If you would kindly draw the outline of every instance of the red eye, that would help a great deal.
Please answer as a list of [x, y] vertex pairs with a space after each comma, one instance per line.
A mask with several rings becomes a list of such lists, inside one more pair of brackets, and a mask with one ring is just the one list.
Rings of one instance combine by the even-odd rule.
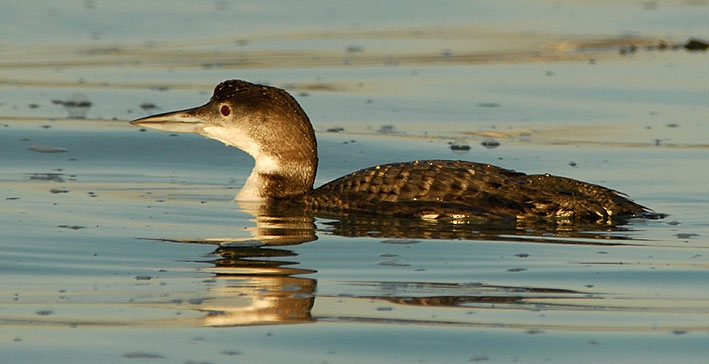
[[225, 105], [222, 105], [220, 109], [220, 111], [223, 116], [227, 116], [230, 115], [230, 110], [229, 106]]

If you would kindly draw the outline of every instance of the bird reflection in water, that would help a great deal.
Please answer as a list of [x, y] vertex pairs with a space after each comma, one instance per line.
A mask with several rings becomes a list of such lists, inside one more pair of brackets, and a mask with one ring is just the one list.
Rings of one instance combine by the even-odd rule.
[[[255, 226], [250, 228], [251, 238], [157, 239], [170, 242], [213, 244], [218, 246], [205, 262], [214, 265], [207, 270], [214, 274], [214, 286], [210, 288], [209, 297], [200, 301], [199, 310], [207, 313], [202, 322], [204, 326], [225, 326], [300, 323], [314, 321], [311, 311], [315, 302], [316, 280], [307, 276], [317, 271], [298, 267], [297, 254], [285, 247], [318, 240], [316, 234], [361, 237], [416, 239], [497, 240], [567, 244], [601, 245], [636, 244], [628, 241], [623, 226], [580, 225], [561, 221], [518, 222], [462, 221], [428, 221], [415, 219], [347, 214], [331, 215], [318, 214], [317, 226], [315, 216], [302, 206], [293, 206], [289, 203], [238, 202], [240, 208], [254, 216]], [[397, 304], [421, 306], [446, 306], [455, 307], [494, 303], [525, 304], [524, 299], [541, 295], [551, 299], [557, 296], [565, 298], [587, 296], [587, 293], [549, 288], [487, 286], [478, 284], [470, 287], [457, 287], [455, 295], [416, 296], [415, 292], [409, 292], [404, 296], [358, 297], [369, 300], [382, 300]], [[451, 290], [447, 283], [429, 283], [430, 286], [442, 285]], [[411, 285], [406, 282], [401, 282], [403, 288]]]
[[314, 295], [316, 283], [315, 279], [300, 277], [316, 271], [292, 267], [300, 263], [288, 259], [297, 255], [292, 251], [278, 247], [299, 244], [316, 240], [314, 218], [302, 210], [290, 209], [279, 209], [277, 205], [261, 202], [240, 202], [240, 207], [255, 217], [256, 226], [250, 228], [251, 238], [158, 239], [164, 241], [187, 243], [213, 244], [218, 246], [206, 262], [214, 266], [208, 270], [214, 274], [215, 285], [210, 290], [208, 298], [201, 300], [199, 309], [208, 313], [201, 324], [205, 326], [225, 326], [300, 323], [312, 321], [311, 312], [314, 302]]
[[314, 302], [314, 294], [316, 283], [314, 279], [300, 277], [300, 275], [315, 273], [311, 270], [292, 268], [297, 262], [279, 260], [296, 255], [292, 251], [284, 249], [259, 247], [220, 247], [213, 253], [216, 258], [212, 261], [216, 280], [221, 281], [212, 293], [215, 297], [204, 300], [201, 309], [209, 313], [204, 319], [205, 326], [223, 326], [283, 323], [295, 323], [312, 321], [311, 312]]

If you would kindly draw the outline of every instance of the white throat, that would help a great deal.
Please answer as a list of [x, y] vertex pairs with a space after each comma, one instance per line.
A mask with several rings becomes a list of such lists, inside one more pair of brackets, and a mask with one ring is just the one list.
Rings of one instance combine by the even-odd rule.
[[250, 135], [240, 128], [232, 126], [228, 127], [218, 126], [207, 126], [202, 129], [204, 135], [212, 139], [218, 140], [222, 142], [226, 145], [237, 147], [252, 156], [255, 161], [254, 167], [244, 186], [237, 195], [235, 199], [241, 201], [260, 201], [266, 198], [264, 190], [265, 182], [262, 175], [271, 174], [277, 174], [283, 169], [277, 158], [263, 151], [260, 146]]
[[274, 174], [281, 170], [281, 166], [275, 158], [261, 154], [258, 156], [253, 156], [255, 160], [255, 164], [250, 175], [247, 179], [244, 185], [235, 198], [237, 201], [260, 201], [266, 198], [263, 187], [267, 184], [261, 175], [268, 174]]

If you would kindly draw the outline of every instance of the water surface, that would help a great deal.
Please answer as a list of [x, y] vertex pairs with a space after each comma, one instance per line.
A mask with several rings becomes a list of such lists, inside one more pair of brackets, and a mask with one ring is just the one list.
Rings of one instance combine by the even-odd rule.
[[[331, 363], [422, 362], [699, 362], [709, 354], [705, 344], [709, 330], [707, 188], [707, 53], [655, 48], [661, 42], [678, 45], [707, 33], [706, 2], [515, 2], [513, 7], [490, 2], [442, 2], [432, 12], [429, 3], [385, 4], [351, 3], [334, 6], [215, 2], [175, 2], [167, 9], [146, 3], [60, 2], [4, 5], [0, 45], [0, 257], [0, 349], [11, 362], [327, 362]], [[231, 77], [288, 88], [308, 112], [318, 133], [320, 160], [317, 185], [354, 170], [379, 163], [423, 159], [466, 159], [533, 173], [551, 173], [598, 183], [626, 192], [633, 200], [670, 216], [661, 220], [633, 220], [624, 226], [499, 227], [482, 224], [437, 226], [419, 222], [373, 219], [336, 220], [291, 214], [255, 217], [253, 208], [232, 201], [254, 163], [247, 154], [199, 136], [144, 130], [128, 125], [129, 120], [152, 113], [196, 106], [206, 102], [215, 84]], [[70, 118], [67, 103], [78, 93], [91, 102], [84, 119]], [[471, 150], [457, 154], [449, 148], [452, 142], [469, 144]], [[500, 145], [488, 149], [481, 144], [492, 139]], [[636, 45], [633, 53], [619, 51]]]

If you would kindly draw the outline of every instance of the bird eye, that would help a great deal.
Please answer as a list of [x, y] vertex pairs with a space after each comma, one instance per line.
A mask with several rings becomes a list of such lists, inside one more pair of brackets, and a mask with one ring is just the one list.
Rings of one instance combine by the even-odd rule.
[[220, 109], [220, 111], [223, 116], [227, 116], [230, 115], [230, 110], [229, 106], [225, 105], [222, 105]]

